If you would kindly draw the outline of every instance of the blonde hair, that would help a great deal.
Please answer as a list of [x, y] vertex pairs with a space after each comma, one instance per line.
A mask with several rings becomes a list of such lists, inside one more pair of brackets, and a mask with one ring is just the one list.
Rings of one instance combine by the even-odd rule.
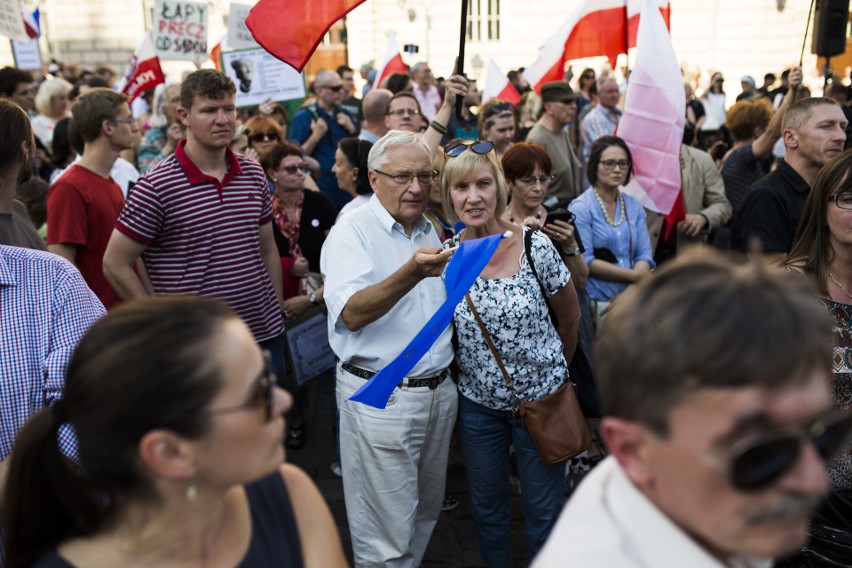
[[51, 108], [51, 99], [55, 96], [61, 94], [69, 94], [72, 89], [72, 85], [66, 80], [59, 78], [52, 78], [44, 81], [38, 88], [34, 101], [34, 105], [38, 113], [45, 116], [49, 115]]
[[480, 168], [485, 164], [490, 164], [497, 188], [496, 208], [494, 214], [496, 218], [500, 218], [506, 209], [509, 196], [509, 191], [503, 171], [502, 165], [495, 152], [492, 150], [485, 154], [478, 154], [469, 148], [455, 157], [447, 157], [441, 173], [440, 182], [441, 199], [443, 208], [450, 220], [455, 221], [459, 220], [454, 210], [450, 194], [453, 184]]

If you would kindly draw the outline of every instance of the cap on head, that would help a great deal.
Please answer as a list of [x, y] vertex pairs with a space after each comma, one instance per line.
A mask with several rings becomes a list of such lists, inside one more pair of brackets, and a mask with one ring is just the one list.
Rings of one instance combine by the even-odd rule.
[[541, 89], [541, 94], [542, 102], [570, 102], [576, 100], [576, 95], [567, 82], [563, 81], [552, 81], [544, 84]]
[[751, 87], [756, 88], [756, 83], [753, 77], [749, 75], [748, 75], [741, 77], [741, 83], [745, 84], [749, 84]]

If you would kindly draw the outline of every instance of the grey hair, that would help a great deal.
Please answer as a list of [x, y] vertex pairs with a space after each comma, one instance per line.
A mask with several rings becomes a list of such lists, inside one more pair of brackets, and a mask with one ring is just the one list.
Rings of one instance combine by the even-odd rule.
[[38, 88], [34, 101], [34, 106], [39, 114], [45, 115], [49, 114], [52, 97], [62, 93], [69, 94], [72, 89], [72, 84], [62, 78], [53, 78], [44, 81]]
[[156, 86], [152, 100], [151, 117], [149, 123], [152, 128], [159, 128], [167, 126], [167, 118], [164, 112], [165, 107], [167, 103], [166, 96], [167, 90], [171, 87], [180, 85], [179, 81], [170, 80], [162, 84]]
[[388, 163], [387, 152], [392, 149], [398, 147], [417, 147], [422, 148], [431, 159], [431, 151], [419, 133], [395, 130], [391, 130], [372, 146], [368, 158], [368, 168], [373, 171], [383, 169]]

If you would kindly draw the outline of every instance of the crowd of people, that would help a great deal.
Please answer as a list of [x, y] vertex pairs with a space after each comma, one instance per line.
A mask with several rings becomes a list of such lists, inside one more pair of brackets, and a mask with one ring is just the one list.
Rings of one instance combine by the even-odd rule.
[[[275, 100], [237, 109], [235, 84], [220, 70], [199, 69], [131, 101], [114, 89], [115, 73], [62, 71], [37, 83], [27, 71], [0, 68], [0, 500], [1, 551], [9, 567], [184, 566], [346, 566], [335, 523], [314, 482], [284, 457], [309, 442], [305, 387], [296, 380], [285, 331], [311, 313], [324, 314], [335, 362], [337, 474], [342, 479], [354, 565], [358, 567], [415, 567], [421, 563], [440, 514], [459, 505], [445, 489], [451, 439], [459, 442], [481, 556], [488, 567], [507, 567], [511, 558], [510, 478], [519, 481], [526, 556], [534, 566], [727, 566], [732, 567], [852, 565], [852, 157], [847, 86], [836, 80], [817, 98], [803, 88], [801, 68], [767, 76], [761, 89], [749, 75], [729, 109], [720, 72], [698, 98], [686, 83], [686, 123], [681, 150], [681, 215], [654, 212], [623, 190], [635, 172], [631, 147], [617, 135], [625, 88], [611, 72], [591, 69], [532, 91], [517, 71], [509, 74], [521, 101], [483, 100], [474, 80], [456, 74], [438, 80], [423, 61], [356, 96], [353, 68], [321, 69], [311, 80], [309, 96], [292, 117]], [[447, 300], [455, 251], [466, 243], [502, 236], [495, 251], [422, 357], [396, 385], [383, 410], [349, 399], [394, 360]], [[525, 405], [555, 398], [571, 384], [595, 443], [556, 461], [544, 459], [542, 441], [524, 413]]]

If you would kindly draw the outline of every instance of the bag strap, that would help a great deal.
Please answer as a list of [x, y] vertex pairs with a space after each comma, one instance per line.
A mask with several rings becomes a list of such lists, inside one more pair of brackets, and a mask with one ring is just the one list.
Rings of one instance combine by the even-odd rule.
[[469, 293], [465, 293], [465, 298], [489, 348], [497, 363], [506, 381], [513, 392], [515, 392], [511, 378], [507, 371], [487, 330], [480, 316], [473, 303]]
[[532, 240], [533, 230], [529, 229], [524, 232], [524, 249], [528, 264], [540, 288], [542, 296], [548, 307], [548, 312], [552, 323], [554, 327], [558, 328], [558, 320], [555, 312], [550, 303], [543, 284], [539, 277], [533, 260], [532, 249]]

